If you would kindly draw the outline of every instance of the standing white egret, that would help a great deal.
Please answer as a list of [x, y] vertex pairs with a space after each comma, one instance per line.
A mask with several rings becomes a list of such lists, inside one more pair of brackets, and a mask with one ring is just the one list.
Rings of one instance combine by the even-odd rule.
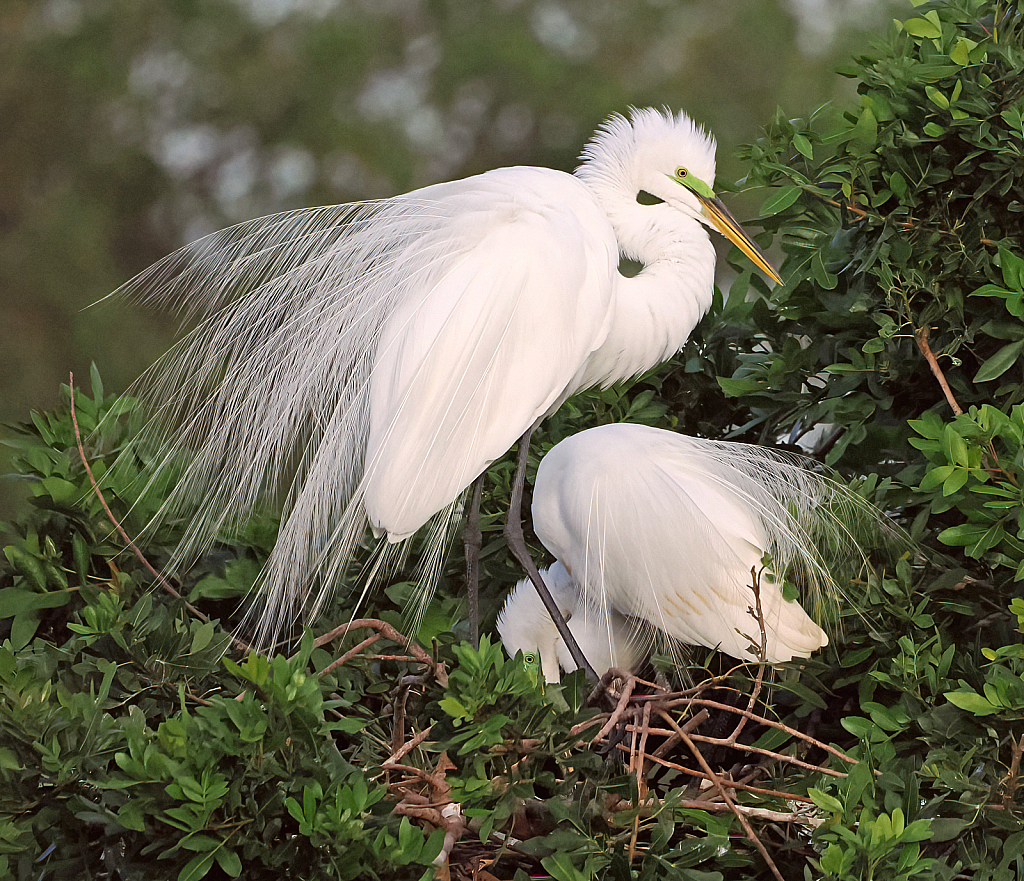
[[[563, 565], [557, 562], [549, 568], [541, 570], [540, 574], [577, 644], [594, 670], [600, 675], [613, 666], [629, 670], [642, 660], [638, 645], [625, 618], [613, 609], [604, 608], [589, 602]], [[513, 657], [520, 649], [527, 655], [536, 655], [545, 681], [552, 683], [560, 680], [560, 669], [570, 673], [578, 668], [551, 617], [529, 579], [523, 579], [510, 591], [497, 620], [496, 629], [508, 654]]]
[[[884, 515], [847, 488], [803, 466], [799, 458], [752, 445], [698, 439], [642, 425], [621, 423], [585, 430], [558, 443], [540, 462], [533, 494], [533, 523], [538, 538], [572, 576], [587, 608], [599, 610], [597, 621], [626, 616], [637, 630], [629, 635], [635, 645], [663, 638], [716, 649], [742, 660], [757, 660], [762, 645], [751, 573], [757, 573], [761, 616], [765, 627], [765, 660], [771, 664], [807, 656], [828, 643], [828, 637], [796, 601], [784, 598], [779, 579], [789, 571], [805, 582], [811, 599], [836, 586], [825, 560], [835, 551], [859, 552], [852, 530], [884, 530]], [[510, 650], [537, 648], [556, 634], [550, 620], [532, 629], [534, 643], [518, 642]], [[502, 614], [511, 621], [520, 618], [519, 600], [511, 597]], [[571, 597], [572, 586], [562, 588]]]
[[[282, 507], [281, 533], [262, 575], [265, 602], [259, 630], [265, 639], [291, 614], [316, 612], [369, 526], [395, 546], [435, 517], [434, 564], [427, 563], [427, 582], [457, 519], [465, 489], [520, 438], [524, 463], [531, 429], [575, 391], [632, 377], [678, 351], [711, 302], [715, 257], [707, 228], [718, 228], [775, 281], [779, 276], [713, 192], [715, 142], [685, 115], [645, 108], [610, 118], [593, 136], [574, 175], [534, 166], [505, 168], [379, 201], [285, 212], [228, 228], [170, 255], [120, 289], [145, 303], [173, 306], [201, 322], [150, 370], [142, 391], [158, 410], [152, 432], [164, 439], [157, 473], [186, 454], [189, 464], [165, 508], [190, 511], [191, 524], [178, 555], [184, 557], [207, 545], [222, 528], [239, 525], [253, 506], [270, 498]], [[510, 544], [537, 584], [539, 578], [522, 541], [517, 502], [524, 468], [520, 467], [507, 528]], [[640, 261], [645, 269], [631, 279], [618, 273], [620, 254]]]

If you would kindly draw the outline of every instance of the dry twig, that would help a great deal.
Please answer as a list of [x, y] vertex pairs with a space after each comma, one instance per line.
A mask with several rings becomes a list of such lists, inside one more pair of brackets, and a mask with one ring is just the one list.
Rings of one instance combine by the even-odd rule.
[[[361, 628], [369, 628], [376, 630], [378, 634], [395, 643], [404, 646], [409, 653], [409, 656], [395, 655], [384, 655], [376, 657], [397, 660], [405, 660], [422, 663], [430, 669], [442, 687], [447, 687], [448, 679], [443, 663], [435, 663], [431, 656], [411, 639], [402, 634], [391, 625], [378, 619], [363, 618], [351, 620], [348, 624], [340, 626], [317, 638], [314, 643], [314, 647], [320, 647], [340, 637], [347, 635], [350, 630]], [[359, 650], [375, 641], [377, 636], [364, 641], [322, 670], [319, 675], [327, 674], [357, 655]]]
[[946, 380], [943, 372], [929, 344], [930, 329], [926, 326], [914, 329], [914, 338], [919, 350], [925, 358], [933, 374], [937, 380], [945, 396], [955, 415], [959, 415], [963, 412], [955, 398]]

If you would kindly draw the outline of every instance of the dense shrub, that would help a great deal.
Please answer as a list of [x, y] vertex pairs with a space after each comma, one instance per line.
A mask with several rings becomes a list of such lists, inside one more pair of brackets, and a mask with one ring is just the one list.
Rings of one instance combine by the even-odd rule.
[[[759, 687], [746, 669], [716, 681], [715, 700], [741, 706], [758, 686], [757, 713], [846, 752], [855, 765], [767, 725], [750, 724], [744, 744], [806, 760], [807, 767], [761, 762], [759, 786], [803, 802], [748, 790], [733, 793], [785, 878], [1010, 879], [1024, 876], [1024, 827], [1016, 800], [1024, 740], [1024, 537], [1022, 489], [1024, 302], [1024, 10], [1021, 3], [951, 0], [920, 5], [877, 49], [842, 72], [858, 80], [859, 106], [843, 112], [824, 108], [805, 121], [777, 117], [743, 155], [750, 169], [743, 187], [771, 187], [762, 209], [765, 242], [781, 249], [786, 284], [770, 291], [744, 268], [676, 361], [631, 386], [580, 395], [545, 425], [535, 452], [590, 424], [626, 419], [769, 444], [801, 444], [906, 524], [923, 550], [851, 581], [841, 641]], [[702, 879], [769, 877], [769, 868], [732, 812], [700, 810], [688, 777], [662, 764], [636, 775], [614, 757], [615, 748], [586, 745], [600, 719], [578, 675], [545, 695], [522, 663], [485, 639], [477, 651], [465, 644], [456, 554], [409, 647], [398, 632], [411, 585], [397, 582], [359, 610], [377, 623], [335, 644], [302, 637], [290, 657], [246, 657], [227, 635], [275, 536], [274, 518], [262, 512], [174, 582], [192, 608], [162, 590], [112, 526], [83, 466], [69, 409], [38, 416], [9, 440], [32, 495], [33, 512], [12, 526], [0, 565], [0, 688], [0, 873], [19, 878], [415, 878], [486, 870], [494, 877]], [[91, 394], [73, 394], [86, 457], [112, 514], [129, 535], [140, 535], [163, 496], [159, 485], [138, 496], [148, 465], [140, 449], [134, 472], [106, 468], [133, 435], [134, 401], [105, 395], [95, 374]], [[518, 574], [499, 537], [512, 465], [504, 460], [493, 467], [484, 518], [485, 621]], [[148, 536], [144, 556], [159, 570], [184, 526], [170, 521]], [[315, 632], [354, 616], [357, 591], [342, 592]], [[706, 758], [722, 769], [758, 765], [752, 753], [707, 748]], [[691, 768], [695, 757], [677, 745], [669, 758]]]

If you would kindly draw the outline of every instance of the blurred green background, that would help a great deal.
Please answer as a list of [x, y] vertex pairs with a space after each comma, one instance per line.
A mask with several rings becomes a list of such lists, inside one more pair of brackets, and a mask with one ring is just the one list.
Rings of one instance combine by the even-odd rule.
[[[55, 404], [70, 369], [85, 383], [90, 362], [98, 364], [108, 390], [121, 390], [165, 348], [176, 328], [174, 316], [150, 314], [115, 298], [87, 308], [158, 257], [191, 239], [236, 221], [298, 206], [378, 197], [508, 164], [537, 164], [571, 170], [585, 138], [603, 118], [630, 105], [662, 104], [685, 109], [717, 134], [720, 182], [743, 174], [731, 154], [737, 144], [754, 138], [779, 105], [790, 116], [805, 114], [824, 101], [846, 102], [849, 90], [833, 70], [908, 5], [890, 0], [81, 0], [3, 0], [0, 15], [0, 422], [11, 423]], [[0, 518], [8, 517], [22, 492], [7, 480], [0, 482]], [[757, 198], [733, 203], [741, 217], [756, 212]]]

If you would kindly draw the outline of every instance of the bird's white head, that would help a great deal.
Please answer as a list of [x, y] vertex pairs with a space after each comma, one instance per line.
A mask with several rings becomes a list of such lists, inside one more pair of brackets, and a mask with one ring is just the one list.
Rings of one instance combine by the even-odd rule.
[[664, 202], [698, 220], [703, 218], [701, 204], [693, 191], [674, 182], [674, 177], [684, 168], [692, 181], [704, 183], [710, 192], [715, 178], [715, 139], [684, 113], [652, 108], [631, 108], [627, 117], [615, 113], [600, 126], [584, 149], [578, 175], [598, 190], [605, 188], [627, 191], [641, 203]]
[[625, 254], [643, 259], [643, 246], [655, 228], [673, 230], [672, 214], [681, 213], [707, 227], [719, 231], [740, 248], [757, 266], [778, 284], [781, 280], [760, 249], [714, 193], [716, 144], [714, 138], [683, 112], [673, 113], [667, 109], [631, 108], [628, 117], [615, 114], [602, 124], [583, 151], [582, 162], [576, 173], [595, 193], [615, 226]]
[[[643, 660], [642, 639], [634, 639], [625, 618], [612, 607], [602, 608], [588, 601], [581, 588], [562, 563], [557, 561], [548, 569], [542, 570], [541, 574], [570, 631], [585, 656], [600, 675], [612, 667], [633, 668]], [[517, 584], [509, 594], [498, 619], [497, 628], [503, 643], [510, 656], [521, 650], [528, 664], [538, 663], [547, 683], [560, 682], [560, 670], [573, 671], [577, 669], [576, 664], [529, 579], [524, 579]]]
[[[546, 682], [558, 682], [560, 678], [558, 654], [559, 636], [544, 605], [529, 579], [523, 579], [511, 591], [499, 615], [496, 626], [503, 644], [510, 657], [522, 650], [528, 665], [538, 662]], [[541, 575], [564, 619], [571, 618], [578, 591], [568, 573], [560, 563], [556, 563], [549, 569], [541, 570]]]

